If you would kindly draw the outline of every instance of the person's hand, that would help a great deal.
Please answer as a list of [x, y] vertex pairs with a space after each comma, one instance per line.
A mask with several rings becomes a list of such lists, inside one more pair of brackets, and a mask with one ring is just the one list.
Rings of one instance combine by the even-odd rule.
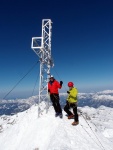
[[66, 104], [69, 105], [69, 103], [66, 99]]
[[50, 90], [48, 88], [48, 93], [50, 96]]
[[60, 81], [60, 85], [62, 86], [63, 82], [64, 81]]
[[68, 94], [71, 94], [69, 93], [71, 92], [67, 91]]

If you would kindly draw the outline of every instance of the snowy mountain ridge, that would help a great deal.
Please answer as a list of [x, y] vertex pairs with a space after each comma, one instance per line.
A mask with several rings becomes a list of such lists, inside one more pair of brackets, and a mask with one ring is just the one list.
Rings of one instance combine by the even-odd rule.
[[3, 150], [76, 150], [74, 149], [83, 150], [113, 150], [113, 126], [112, 128], [113, 120], [113, 108], [109, 108], [104, 106], [102, 106], [98, 108], [97, 109], [88, 107], [89, 106], [84, 107], [80, 107], [78, 108], [78, 112], [82, 112], [82, 115], [79, 116], [79, 122], [80, 122], [78, 126], [72, 126], [73, 119], [71, 120], [67, 119], [67, 117], [64, 111], [63, 112], [63, 119], [54, 116], [54, 111], [52, 106], [50, 106], [50, 107], [47, 114], [46, 114], [44, 101], [43, 103], [42, 101], [41, 106], [43, 111], [38, 119], [37, 109], [38, 109], [37, 105], [33, 105], [32, 107], [25, 111], [12, 116], [8, 116], [4, 115], [0, 117], [0, 149]]

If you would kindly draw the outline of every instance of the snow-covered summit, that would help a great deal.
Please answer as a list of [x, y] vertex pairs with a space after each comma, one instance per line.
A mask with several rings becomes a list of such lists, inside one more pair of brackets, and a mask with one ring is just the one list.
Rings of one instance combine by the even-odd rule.
[[[47, 114], [46, 114], [45, 110], [41, 113], [40, 118], [38, 118], [37, 109], [37, 105], [33, 105], [31, 108], [25, 111], [12, 116], [8, 116], [4, 115], [0, 117], [0, 150], [76, 150], [74, 149], [81, 150], [113, 150], [113, 126], [112, 128], [113, 120], [113, 108], [109, 108], [104, 106], [99, 107], [98, 109], [88, 107], [79, 107], [78, 110], [83, 112], [83, 116], [81, 115], [79, 116], [80, 124], [77, 126], [73, 126], [70, 124], [74, 121], [72, 120], [68, 120], [66, 116], [65, 112], [63, 112], [63, 119], [59, 118], [55, 118], [54, 113], [53, 107], [51, 105], [50, 107]], [[40, 107], [44, 108], [44, 103], [42, 103]]]

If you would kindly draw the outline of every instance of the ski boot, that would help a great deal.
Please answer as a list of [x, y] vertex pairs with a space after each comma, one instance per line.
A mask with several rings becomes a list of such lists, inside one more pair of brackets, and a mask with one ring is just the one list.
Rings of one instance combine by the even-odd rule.
[[59, 113], [55, 113], [55, 117], [58, 117], [59, 115]]
[[63, 114], [61, 113], [59, 113], [59, 117], [62, 118], [63, 118]]
[[72, 124], [74, 126], [78, 125], [79, 123], [79, 121], [76, 122], [75, 120]]

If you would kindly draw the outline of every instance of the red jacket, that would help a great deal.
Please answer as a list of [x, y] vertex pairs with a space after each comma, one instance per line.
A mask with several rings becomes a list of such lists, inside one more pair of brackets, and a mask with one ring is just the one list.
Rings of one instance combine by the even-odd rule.
[[55, 80], [51, 83], [49, 80], [48, 85], [48, 89], [50, 92], [50, 94], [55, 93], [53, 94], [58, 94], [58, 89], [61, 89], [62, 86], [60, 84], [57, 80]]

